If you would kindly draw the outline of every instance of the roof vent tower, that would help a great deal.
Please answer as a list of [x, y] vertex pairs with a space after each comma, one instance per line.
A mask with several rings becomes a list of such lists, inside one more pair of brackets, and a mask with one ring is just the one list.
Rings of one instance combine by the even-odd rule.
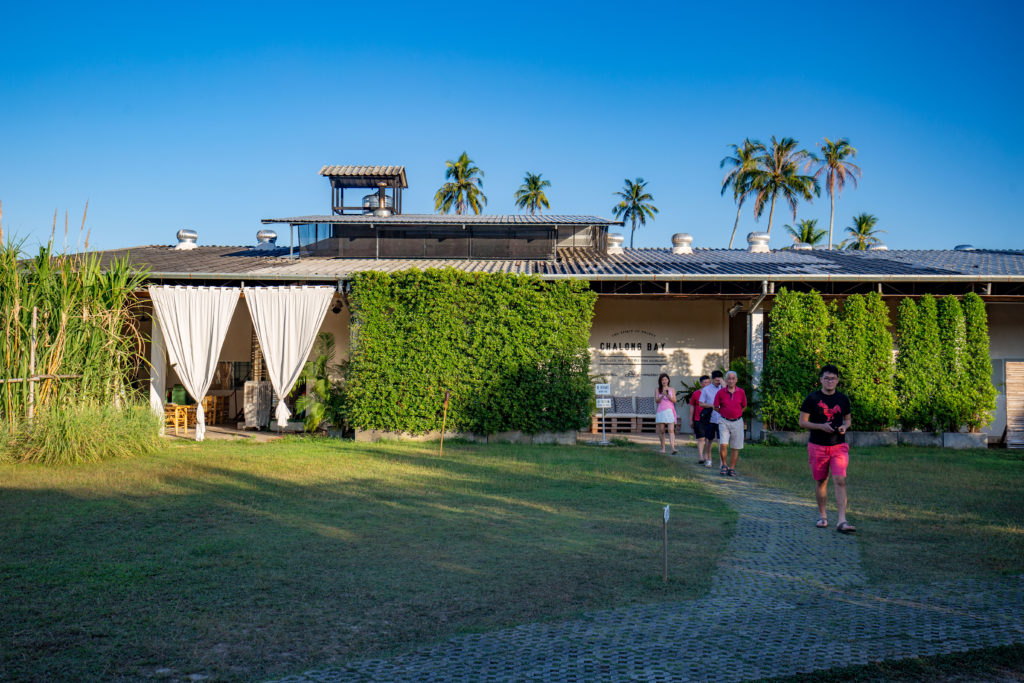
[[752, 232], [747, 235], [748, 248], [748, 252], [755, 253], [770, 253], [769, 240], [769, 235], [764, 232]]
[[672, 236], [672, 254], [689, 254], [693, 253], [692, 245], [693, 237], [687, 233], [677, 233]]
[[261, 251], [277, 250], [276, 239], [277, 241], [277, 234], [274, 230], [266, 229], [262, 229], [257, 232], [258, 244], [253, 249]]
[[[333, 215], [358, 214], [372, 214], [376, 216], [386, 216], [402, 213], [401, 204], [402, 190], [408, 187], [404, 166], [336, 166], [328, 165], [322, 167], [319, 174], [330, 179], [332, 191], [331, 209]], [[354, 188], [364, 189], [373, 188], [374, 192], [363, 197], [359, 206], [344, 206], [344, 190]]]
[[176, 236], [179, 241], [177, 245], [173, 247], [176, 250], [191, 250], [197, 248], [197, 242], [198, 234], [195, 230], [189, 229], [180, 229], [176, 234]]
[[624, 245], [624, 238], [622, 234], [616, 233], [610, 233], [607, 238], [607, 248], [606, 253], [609, 255], [615, 255], [624, 253], [623, 243]]

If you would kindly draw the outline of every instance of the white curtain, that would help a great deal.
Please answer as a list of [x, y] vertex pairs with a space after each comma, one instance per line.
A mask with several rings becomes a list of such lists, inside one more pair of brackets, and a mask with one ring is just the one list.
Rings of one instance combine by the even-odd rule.
[[205, 432], [205, 417], [201, 402], [212, 381], [224, 339], [239, 297], [240, 288], [163, 286], [150, 286], [149, 290], [154, 307], [154, 313], [160, 326], [169, 359], [184, 387], [197, 403], [196, 441], [203, 440]]
[[312, 286], [290, 286], [286, 287], [256, 287], [243, 289], [245, 298], [264, 357], [272, 384], [279, 401], [276, 411], [277, 422], [280, 428], [286, 428], [290, 413], [284, 400], [294, 385], [309, 355], [320, 327], [336, 291], [332, 287]]
[[158, 320], [154, 314], [152, 323], [151, 344], [151, 365], [150, 402], [151, 408], [161, 419], [161, 435], [164, 431], [164, 397], [166, 389], [166, 361], [163, 337]]

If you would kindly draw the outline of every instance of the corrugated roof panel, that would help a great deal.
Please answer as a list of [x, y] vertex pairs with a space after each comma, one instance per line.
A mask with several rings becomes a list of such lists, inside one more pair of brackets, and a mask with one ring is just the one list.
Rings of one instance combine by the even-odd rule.
[[999, 277], [1024, 278], [1024, 252], [897, 251], [860, 253], [815, 251], [809, 252], [776, 251], [766, 254], [754, 254], [741, 250], [697, 250], [691, 254], [672, 254], [670, 250], [628, 250], [621, 254], [596, 259], [592, 250], [560, 249], [558, 261], [535, 260], [355, 259], [324, 257], [288, 258], [287, 248], [264, 252], [245, 247], [201, 246], [189, 251], [178, 251], [169, 246], [144, 246], [100, 252], [102, 262], [107, 265], [115, 258], [126, 257], [150, 270], [153, 276], [197, 277], [231, 279], [262, 276], [300, 279], [313, 276], [340, 279], [365, 270], [393, 271], [409, 268], [431, 268], [450, 267], [469, 272], [502, 272], [533, 273], [553, 277], [691, 277], [695, 279], [742, 277], [859, 277], [885, 279], [889, 277], [912, 277], [924, 280], [951, 277]]
[[273, 218], [261, 219], [264, 224], [282, 223], [299, 224], [324, 223], [329, 224], [344, 224], [349, 223], [383, 225], [434, 225], [439, 224], [474, 225], [478, 224], [541, 225], [599, 225], [603, 226], [616, 225], [616, 221], [595, 216], [575, 215], [531, 215], [527, 214], [495, 215], [408, 214], [402, 214], [380, 217], [364, 214], [347, 214], [345, 215], [312, 215], [282, 218]]

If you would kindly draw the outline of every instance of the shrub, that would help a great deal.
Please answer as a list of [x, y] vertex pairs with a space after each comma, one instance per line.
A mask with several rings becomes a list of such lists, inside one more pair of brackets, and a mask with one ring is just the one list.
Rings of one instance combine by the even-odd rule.
[[160, 420], [147, 405], [134, 405], [123, 407], [86, 402], [62, 407], [48, 406], [39, 412], [31, 425], [23, 423], [8, 433], [4, 457], [9, 460], [53, 465], [95, 462], [108, 458], [133, 456], [153, 452], [160, 446], [159, 430]]
[[830, 319], [828, 310], [818, 292], [800, 293], [781, 288], [770, 312], [769, 330], [770, 336], [761, 383], [761, 410], [764, 421], [771, 430], [798, 430], [799, 408], [807, 394], [817, 386], [817, 370], [825, 363], [829, 345]]
[[327, 422], [340, 431], [345, 428], [344, 407], [344, 385], [338, 378], [344, 371], [344, 365], [332, 363], [335, 353], [335, 343], [333, 335], [329, 333], [320, 333], [317, 337], [313, 350], [313, 360], [308, 361], [297, 379], [293, 393], [299, 393], [295, 406], [297, 411], [303, 413], [304, 428], [306, 432], [318, 432]]
[[935, 403], [936, 421], [939, 429], [952, 432], [959, 431], [960, 427], [966, 423], [969, 417], [969, 407], [967, 403], [967, 380], [964, 358], [966, 339], [964, 316], [960, 303], [955, 296], [949, 295], [939, 300], [937, 308], [937, 329], [939, 344], [939, 357], [941, 365], [941, 376], [936, 388], [936, 399]]
[[942, 378], [942, 365], [940, 359], [937, 313], [937, 307], [934, 297], [926, 295], [916, 304], [909, 298], [903, 299], [899, 305], [897, 316], [897, 336], [899, 352], [897, 358], [897, 390], [900, 406], [900, 421], [904, 430], [918, 429], [935, 432], [940, 428], [936, 407], [938, 385]]
[[831, 357], [841, 371], [840, 389], [849, 396], [857, 430], [869, 431], [885, 430], [895, 424], [897, 413], [897, 401], [893, 381], [892, 337], [888, 330], [888, 309], [877, 292], [867, 296], [853, 295], [846, 300], [841, 310], [833, 309]]
[[536, 277], [499, 274], [469, 274], [449, 269], [388, 273], [364, 272], [354, 278], [351, 300], [355, 338], [347, 379], [349, 422], [356, 428], [420, 433], [440, 428], [445, 391], [451, 394], [446, 428], [483, 434], [516, 429], [531, 433], [584, 428], [589, 422], [594, 398], [589, 376], [589, 332], [596, 296], [583, 281], [545, 282]]
[[992, 382], [992, 366], [990, 354], [990, 343], [985, 305], [981, 297], [972, 292], [965, 295], [962, 301], [965, 323], [965, 337], [964, 366], [967, 384], [965, 393], [968, 406], [966, 424], [971, 431], [976, 431], [992, 422], [996, 404], [997, 389]]

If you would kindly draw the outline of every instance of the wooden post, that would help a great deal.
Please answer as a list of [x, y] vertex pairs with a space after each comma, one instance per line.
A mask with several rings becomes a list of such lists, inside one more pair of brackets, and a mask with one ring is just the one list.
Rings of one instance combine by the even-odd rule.
[[450, 392], [449, 390], [445, 390], [445, 397], [443, 409], [443, 413], [441, 434], [439, 456], [443, 456], [443, 446], [445, 431], [447, 409], [449, 404]]
[[32, 317], [30, 350], [28, 392], [27, 421], [31, 424], [34, 418], [34, 396], [35, 380], [34, 382], [36, 359], [37, 329], [38, 307], [33, 307]]
[[667, 526], [670, 514], [670, 510], [669, 505], [666, 505], [664, 509], [663, 522], [663, 582], [667, 583], [668, 575], [668, 563], [667, 540]]

